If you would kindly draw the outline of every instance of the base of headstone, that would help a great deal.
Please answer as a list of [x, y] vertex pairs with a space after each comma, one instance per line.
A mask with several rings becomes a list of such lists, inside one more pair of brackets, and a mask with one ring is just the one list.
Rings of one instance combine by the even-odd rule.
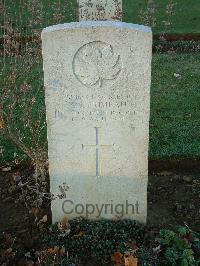
[[[102, 218], [109, 219], [133, 219], [142, 223], [146, 223], [147, 195], [147, 178], [140, 178], [132, 180], [130, 177], [94, 177], [74, 176], [70, 178], [60, 178], [51, 180], [51, 187], [58, 188], [62, 184], [66, 185], [69, 184], [69, 188], [64, 199], [56, 199], [52, 201], [52, 219], [53, 223], [61, 220], [65, 216], [71, 219], [82, 216], [91, 219], [98, 219]], [[56, 193], [60, 194], [59, 188]], [[55, 190], [53, 190], [54, 194]]]

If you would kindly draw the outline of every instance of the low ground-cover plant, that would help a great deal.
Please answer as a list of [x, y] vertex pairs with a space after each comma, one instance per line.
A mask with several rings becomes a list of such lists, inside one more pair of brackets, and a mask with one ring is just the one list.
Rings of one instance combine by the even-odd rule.
[[[151, 230], [136, 222], [128, 220], [120, 221], [110, 221], [106, 220], [96, 221], [90, 221], [83, 219], [79, 219], [73, 221], [68, 229], [67, 234], [60, 234], [59, 224], [53, 226], [50, 233], [45, 236], [45, 241], [53, 246], [58, 246], [67, 250], [68, 250], [68, 254], [71, 259], [78, 259], [81, 261], [88, 258], [96, 258], [103, 265], [111, 259], [111, 258], [115, 260], [117, 255], [121, 254], [125, 255], [128, 254], [138, 258], [139, 265], [164, 265], [197, 266], [199, 262], [199, 257], [200, 239], [198, 234], [192, 231], [187, 227], [178, 227], [173, 230], [161, 229], [157, 238], [152, 237]], [[158, 243], [156, 247], [154, 245]]]
[[1, 253], [0, 263], [4, 263], [4, 265], [22, 265], [18, 263], [23, 261], [25, 265], [61, 265], [65, 266], [96, 265], [115, 265], [119, 266], [156, 265], [198, 266], [200, 255], [200, 234], [192, 231], [187, 227], [178, 227], [173, 230], [163, 229], [152, 232], [151, 228], [148, 228], [134, 221], [128, 220], [118, 220], [114, 221], [108, 220], [90, 221], [80, 217], [76, 219], [69, 221], [65, 218], [60, 222], [50, 226], [47, 223], [47, 219], [41, 219], [39, 235], [33, 237], [37, 240], [35, 244], [29, 247], [29, 249], [22, 247], [19, 240], [5, 233], [1, 238], [0, 255]]
[[128, 220], [120, 221], [108, 221], [110, 220], [92, 221], [86, 220], [81, 218], [73, 220], [68, 227], [67, 235], [65, 232], [61, 233], [60, 226], [56, 224], [51, 228], [49, 233], [45, 235], [44, 241], [49, 244], [53, 247], [58, 246], [61, 248], [65, 248], [68, 252], [68, 254], [71, 259], [83, 261], [89, 258], [97, 259], [103, 265], [110, 261], [111, 257], [115, 252], [119, 252], [123, 254], [131, 250], [133, 254], [146, 240], [145, 227], [136, 222]]
[[[178, 227], [173, 231], [164, 229], [160, 230], [158, 241], [159, 242], [161, 246], [160, 246], [164, 257], [163, 260], [163, 264], [168, 265], [178, 265], [185, 266], [194, 265], [198, 265], [200, 262], [197, 257], [198, 257], [198, 249], [200, 246], [200, 240], [197, 233], [192, 233], [192, 231], [187, 227]], [[194, 254], [196, 250], [197, 254]]]

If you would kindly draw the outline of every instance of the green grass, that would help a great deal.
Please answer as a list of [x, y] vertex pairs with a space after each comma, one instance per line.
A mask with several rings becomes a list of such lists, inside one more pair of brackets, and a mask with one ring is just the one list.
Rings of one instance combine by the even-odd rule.
[[[51, 25], [55, 23], [55, 16], [56, 10], [60, 10], [63, 17], [60, 20], [61, 23], [66, 22], [76, 21], [76, 0], [59, 0], [29, 1], [30, 4], [28, 8], [28, 0], [6, 0], [6, 4], [9, 17], [12, 20], [14, 28], [20, 28], [24, 35], [30, 34], [33, 28], [41, 29], [44, 27]], [[170, 0], [154, 0], [156, 9], [155, 15], [156, 19], [156, 25], [154, 29], [154, 33], [161, 33], [166, 31], [172, 33], [180, 34], [191, 33], [200, 33], [200, 1], [196, 0], [174, 0], [174, 14], [171, 19], [172, 24], [166, 30], [163, 22], [167, 20], [166, 7]], [[123, 8], [124, 16], [123, 21], [132, 23], [143, 24], [140, 14], [141, 10], [146, 10], [148, 0], [123, 0]], [[3, 15], [0, 20], [2, 23]], [[31, 30], [29, 26], [31, 23]], [[30, 12], [30, 6], [32, 9]]]
[[[23, 57], [18, 59], [13, 57], [9, 58], [5, 58], [6, 60], [4, 67], [2, 67], [2, 76], [0, 80], [0, 95], [2, 95], [1, 89], [5, 86], [10, 88], [10, 92], [4, 105], [4, 109], [7, 113], [7, 107], [13, 103], [15, 99], [19, 98], [18, 104], [15, 104], [13, 119], [12, 124], [12, 131], [18, 136], [23, 139], [23, 143], [33, 151], [35, 150], [36, 146], [33, 140], [33, 136], [37, 135], [38, 142], [42, 147], [46, 139], [45, 107], [44, 97], [43, 74], [42, 65], [42, 61], [36, 57], [31, 58], [31, 60], [24, 59]], [[0, 130], [0, 151], [2, 151], [0, 154], [0, 165], [6, 162], [10, 162], [14, 160], [27, 160], [27, 156], [23, 153], [7, 135], [1, 133], [1, 128]], [[14, 70], [15, 68], [17, 72], [16, 79], [13, 87], [10, 82], [6, 81], [10, 79], [10, 75]], [[34, 127], [33, 133], [26, 125], [27, 123], [30, 124], [30, 121], [39, 126], [40, 128]], [[30, 85], [28, 89], [23, 92], [21, 88], [24, 82]]]
[[[150, 158], [192, 158], [200, 156], [200, 114], [199, 110], [200, 104], [200, 87], [199, 78], [200, 58], [200, 54], [181, 54], [173, 55], [161, 54], [159, 55], [155, 55], [153, 61], [153, 76], [151, 90], [151, 110], [150, 133]], [[177, 73], [181, 75], [180, 79], [174, 78], [174, 73]]]
[[[199, 110], [200, 102], [200, 85], [199, 80], [200, 54], [154, 54], [153, 58], [151, 96], [151, 110], [150, 133], [150, 144], [149, 159], [184, 158], [200, 158], [200, 114]], [[43, 81], [42, 75], [42, 66], [40, 61], [34, 65], [30, 74], [24, 76], [20, 74], [21, 78], [25, 80], [32, 85], [30, 100], [33, 95], [38, 99], [34, 109], [41, 110], [44, 105], [44, 92], [41, 88], [37, 93], [37, 89]], [[6, 162], [13, 160], [13, 154], [16, 152], [21, 159], [23, 155], [10, 140], [5, 135], [0, 137], [0, 145], [4, 151], [0, 160], [0, 165]], [[16, 114], [15, 127], [19, 127], [21, 121], [23, 116], [23, 109], [19, 109], [18, 113]], [[12, 65], [7, 63], [4, 75], [9, 72]], [[174, 73], [181, 74], [180, 80], [174, 77]], [[46, 133], [46, 129], [43, 129], [43, 140]], [[17, 65], [22, 64], [21, 60], [18, 60]], [[30, 141], [26, 135], [26, 142]]]
[[[178, 34], [195, 33], [200, 33], [200, 11], [199, 13], [200, 7], [200, 1], [196, 0], [174, 0], [175, 5], [174, 6], [174, 14], [171, 18], [171, 26], [167, 30], [167, 32]], [[123, 0], [123, 9], [125, 14], [124, 19], [125, 22], [138, 23], [142, 23], [140, 16], [140, 10], [145, 10], [147, 5], [148, 0]], [[155, 15], [156, 19], [156, 25], [154, 29], [154, 33], [161, 33], [165, 30], [164, 23], [162, 23], [168, 19], [168, 17], [166, 14], [166, 6], [171, 1], [167, 0], [154, 0], [155, 5], [156, 9]]]

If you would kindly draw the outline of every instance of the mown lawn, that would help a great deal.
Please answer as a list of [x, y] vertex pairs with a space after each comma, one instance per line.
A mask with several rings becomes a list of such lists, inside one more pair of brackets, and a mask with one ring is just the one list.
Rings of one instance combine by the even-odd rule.
[[[196, 0], [175, 0], [171, 1], [167, 0], [154, 0], [155, 6], [155, 11], [156, 25], [154, 29], [154, 33], [161, 33], [164, 31], [171, 33], [178, 34], [196, 33], [200, 33], [200, 1]], [[138, 23], [142, 23], [140, 16], [141, 10], [146, 10], [148, 0], [123, 0], [123, 9], [125, 14], [124, 17], [124, 22]], [[165, 23], [169, 18], [166, 12], [166, 7], [170, 2], [174, 3], [173, 15], [170, 19], [171, 25], [165, 29]]]
[[[158, 33], [167, 32], [179, 34], [192, 33], [200, 33], [200, 1], [196, 0], [151, 0], [153, 1], [145, 0], [123, 0], [123, 8], [124, 16], [123, 21], [128, 22], [142, 24], [147, 24], [141, 18], [141, 11], [144, 12], [147, 8], [147, 2], [155, 2], [155, 11], [156, 25], [154, 29], [154, 33]], [[23, 0], [6, 0], [5, 3], [9, 17], [12, 21], [14, 28], [20, 28], [24, 35], [31, 34], [32, 29], [41, 29], [44, 27], [54, 24], [56, 19], [60, 22], [67, 22], [76, 21], [76, 4], [77, 0], [49, 0], [39, 1], [29, 0], [31, 1]], [[166, 21], [168, 21], [169, 17], [166, 13], [166, 6], [171, 2], [175, 3], [173, 8], [174, 14], [170, 20], [172, 24], [166, 29], [164, 25]], [[1, 16], [0, 21], [2, 22], [4, 16]]]
[[[151, 96], [151, 110], [150, 133], [150, 144], [149, 159], [182, 158], [195, 158], [200, 157], [200, 114], [199, 110], [200, 106], [200, 85], [199, 80], [200, 54], [154, 54], [153, 58]], [[32, 96], [36, 98], [36, 102], [35, 109], [40, 110], [44, 104], [44, 92], [42, 88], [38, 91], [43, 81], [42, 66], [42, 62], [37, 62], [29, 75], [24, 76], [20, 74], [20, 79], [24, 79], [27, 83], [32, 85], [31, 95], [29, 95], [29, 103]], [[14, 153], [17, 153], [17, 157], [21, 158], [22, 154], [6, 136], [0, 135], [0, 147], [3, 151], [0, 160], [0, 165], [6, 162], [13, 160]], [[15, 126], [19, 127], [24, 115], [22, 108], [16, 115]], [[9, 72], [13, 64], [7, 62], [4, 76]], [[42, 140], [45, 138], [46, 130], [44, 127]], [[22, 64], [21, 60], [17, 61], [18, 65]], [[24, 140], [29, 143], [28, 137]]]
[[[153, 75], [151, 90], [151, 110], [150, 133], [150, 158], [192, 158], [200, 156], [200, 114], [199, 110], [200, 106], [200, 85], [199, 80], [200, 58], [200, 54], [179, 54], [173, 55], [161, 54], [159, 55], [154, 55], [152, 75]], [[175, 77], [176, 73], [180, 75], [180, 77]]]

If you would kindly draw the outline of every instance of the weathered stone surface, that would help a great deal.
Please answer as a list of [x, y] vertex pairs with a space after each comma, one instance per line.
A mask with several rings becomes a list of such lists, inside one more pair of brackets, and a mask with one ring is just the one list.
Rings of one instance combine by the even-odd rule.
[[147, 211], [148, 150], [151, 62], [152, 34], [150, 28], [142, 26], [118, 22], [106, 22], [91, 22], [71, 23], [49, 27], [43, 30], [42, 35], [45, 85], [46, 89], [46, 108], [47, 114], [49, 159], [51, 186], [51, 192], [55, 195], [61, 194], [63, 184], [70, 187], [64, 199], [57, 199], [52, 202], [52, 211], [53, 221], [59, 221], [67, 212], [70, 219], [81, 215], [93, 219], [101, 217], [108, 218], [131, 218], [145, 223]]
[[102, 21], [106, 20], [115, 21], [121, 21], [122, 19], [122, 0], [78, 0], [78, 17], [79, 21], [93, 21], [93, 20], [97, 21], [101, 20]]

